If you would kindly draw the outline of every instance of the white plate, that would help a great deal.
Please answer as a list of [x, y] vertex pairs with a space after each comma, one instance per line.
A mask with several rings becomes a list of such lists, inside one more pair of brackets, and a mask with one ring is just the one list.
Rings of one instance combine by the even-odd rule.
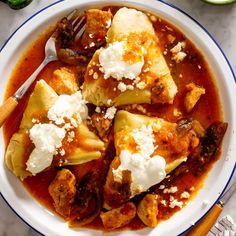
[[[183, 233], [191, 226], [193, 222], [197, 222], [210, 209], [220, 196], [227, 186], [235, 168], [236, 142], [235, 134], [236, 128], [236, 110], [234, 107], [236, 102], [235, 95], [236, 90], [233, 71], [222, 51], [214, 40], [201, 25], [185, 13], [178, 9], [166, 3], [153, 0], [138, 1], [140, 0], [119, 1], [113, 0], [108, 1], [102, 0], [68, 0], [57, 2], [35, 14], [16, 31], [2, 49], [0, 55], [0, 73], [1, 77], [0, 84], [0, 101], [3, 100], [3, 96], [7, 83], [9, 77], [14, 66], [21, 55], [27, 47], [38, 35], [63, 16], [67, 14], [72, 10], [76, 8], [83, 10], [93, 7], [97, 7], [107, 5], [124, 5], [134, 7], [151, 12], [170, 22], [181, 30], [200, 50], [204, 55], [212, 70], [218, 86], [225, 120], [229, 125], [226, 133], [224, 139], [221, 158], [216, 163], [207, 178], [204, 186], [194, 200], [183, 209], [177, 213], [167, 221], [161, 223], [154, 229], [147, 228], [140, 231], [130, 231], [111, 233], [111, 235], [170, 235], [177, 235]], [[68, 228], [66, 223], [39, 204], [25, 189], [19, 180], [6, 169], [3, 159], [4, 153], [4, 146], [2, 134], [0, 136], [0, 153], [1, 157], [0, 172], [0, 190], [3, 197], [16, 214], [29, 225], [39, 232], [45, 235], [63, 235], [78, 236], [78, 231], [80, 236], [97, 235], [102, 235], [102, 232], [88, 229], [79, 229], [73, 230]], [[206, 206], [203, 206], [204, 199], [210, 203]]]

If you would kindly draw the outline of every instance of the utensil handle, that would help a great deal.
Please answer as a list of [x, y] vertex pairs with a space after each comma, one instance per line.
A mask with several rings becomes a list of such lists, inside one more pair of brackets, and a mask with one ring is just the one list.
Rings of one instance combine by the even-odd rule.
[[0, 105], [0, 127], [2, 126], [5, 121], [10, 115], [14, 110], [18, 104], [18, 101], [13, 97], [9, 97], [2, 105], [1, 107]]
[[209, 212], [197, 225], [193, 227], [193, 229], [188, 232], [187, 235], [188, 236], [203, 236], [207, 235], [207, 234], [216, 221], [221, 212], [223, 208], [222, 207], [218, 202]]

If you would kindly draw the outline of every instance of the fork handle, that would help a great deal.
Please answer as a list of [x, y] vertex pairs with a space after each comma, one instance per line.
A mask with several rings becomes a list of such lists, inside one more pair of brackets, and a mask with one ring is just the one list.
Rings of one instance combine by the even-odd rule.
[[209, 231], [216, 221], [221, 212], [223, 208], [222, 207], [218, 202], [209, 212], [197, 225], [193, 227], [193, 229], [189, 231], [186, 235], [189, 236], [206, 236]]
[[13, 97], [9, 97], [0, 107], [0, 127], [2, 126], [5, 121], [11, 114], [14, 110], [18, 104], [18, 101]]

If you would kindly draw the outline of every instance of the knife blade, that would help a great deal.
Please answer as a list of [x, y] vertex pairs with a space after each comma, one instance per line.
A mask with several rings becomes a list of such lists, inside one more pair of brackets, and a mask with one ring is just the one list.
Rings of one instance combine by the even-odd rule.
[[233, 183], [229, 189], [225, 192], [218, 202], [218, 204], [220, 204], [223, 208], [226, 203], [227, 203], [234, 193], [235, 191], [236, 193], [236, 183]]

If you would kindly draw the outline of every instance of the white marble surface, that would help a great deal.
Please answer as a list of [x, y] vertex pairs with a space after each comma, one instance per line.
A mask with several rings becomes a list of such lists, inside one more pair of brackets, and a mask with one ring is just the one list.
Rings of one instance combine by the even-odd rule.
[[[225, 6], [216, 6], [208, 5], [198, 0], [168, 0], [167, 2], [177, 6], [198, 20], [212, 34], [224, 51], [235, 70], [236, 70], [236, 29], [236, 4]], [[33, 3], [26, 8], [16, 11], [12, 10], [4, 4], [0, 2], [0, 48], [5, 41], [16, 28], [31, 15], [40, 9], [56, 1], [54, 0], [49, 0], [45, 1], [39, 0], [33, 0]], [[18, 218], [6, 204], [0, 196], [0, 236], [33, 236], [40, 235], [31, 229]], [[221, 215], [222, 216], [229, 214], [234, 220], [236, 223], [236, 193], [234, 195], [225, 207]], [[233, 180], [236, 181], [236, 175]]]

